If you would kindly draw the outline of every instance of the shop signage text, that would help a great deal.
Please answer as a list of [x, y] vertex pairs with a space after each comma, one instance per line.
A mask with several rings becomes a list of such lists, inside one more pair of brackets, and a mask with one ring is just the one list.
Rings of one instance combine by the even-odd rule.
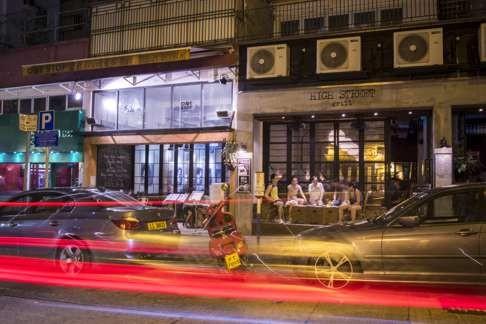
[[367, 98], [374, 98], [378, 91], [374, 88], [352, 89], [343, 89], [323, 90], [311, 92], [309, 96], [309, 100], [314, 101], [321, 101], [329, 103], [333, 107], [344, 107], [353, 105], [354, 100], [358, 99]]
[[161, 63], [188, 60], [190, 59], [190, 48], [184, 48], [183, 49], [160, 51], [126, 55], [108, 56], [96, 58], [82, 59], [30, 65], [22, 65], [22, 71], [24, 76], [63, 73], [111, 68], [129, 66]]
[[28, 132], [33, 132], [37, 130], [37, 115], [20, 114], [19, 117], [19, 128], [21, 131]]

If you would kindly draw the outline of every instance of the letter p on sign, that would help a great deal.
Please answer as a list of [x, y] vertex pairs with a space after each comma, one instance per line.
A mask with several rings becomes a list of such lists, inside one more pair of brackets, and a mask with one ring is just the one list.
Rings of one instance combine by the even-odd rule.
[[54, 128], [54, 111], [42, 111], [44, 112], [39, 112], [37, 129], [40, 130], [53, 130]]

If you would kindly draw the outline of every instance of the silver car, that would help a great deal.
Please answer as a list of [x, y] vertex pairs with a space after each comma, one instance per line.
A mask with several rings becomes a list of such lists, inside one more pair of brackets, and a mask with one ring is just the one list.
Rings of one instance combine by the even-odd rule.
[[52, 259], [60, 271], [75, 275], [97, 261], [110, 261], [116, 259], [131, 259], [149, 255], [158, 251], [169, 251], [177, 248], [177, 241], [172, 239], [178, 232], [172, 209], [151, 207], [143, 205], [131, 197], [120, 192], [95, 189], [81, 189], [62, 188], [24, 192], [13, 197], [1, 205], [0, 210], [0, 255], [10, 255]]
[[382, 280], [468, 283], [485, 282], [486, 274], [486, 183], [479, 183], [438, 188], [418, 194], [389, 210], [386, 214], [373, 220], [364, 220], [355, 224], [322, 226], [302, 232], [297, 236], [298, 247], [294, 254], [298, 272], [315, 278], [328, 288], [340, 288], [355, 280]]

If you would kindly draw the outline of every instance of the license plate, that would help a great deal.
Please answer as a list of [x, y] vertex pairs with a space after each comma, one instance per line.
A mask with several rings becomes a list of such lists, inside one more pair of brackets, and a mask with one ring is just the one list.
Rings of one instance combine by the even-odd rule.
[[241, 265], [241, 261], [239, 256], [237, 252], [235, 252], [231, 254], [225, 256], [225, 261], [227, 269], [230, 270], [237, 268]]
[[165, 221], [159, 221], [157, 222], [153, 222], [147, 223], [148, 229], [150, 231], [165, 229], [167, 228], [167, 222]]

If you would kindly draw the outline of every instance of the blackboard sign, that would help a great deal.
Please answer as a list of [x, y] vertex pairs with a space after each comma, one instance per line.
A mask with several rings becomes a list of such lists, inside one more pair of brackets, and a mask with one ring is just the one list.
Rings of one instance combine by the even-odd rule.
[[97, 153], [97, 186], [109, 189], [118, 190], [122, 189], [128, 191], [132, 189], [133, 185], [133, 170], [134, 166], [133, 155], [133, 146], [125, 145], [104, 145], [98, 146]]

